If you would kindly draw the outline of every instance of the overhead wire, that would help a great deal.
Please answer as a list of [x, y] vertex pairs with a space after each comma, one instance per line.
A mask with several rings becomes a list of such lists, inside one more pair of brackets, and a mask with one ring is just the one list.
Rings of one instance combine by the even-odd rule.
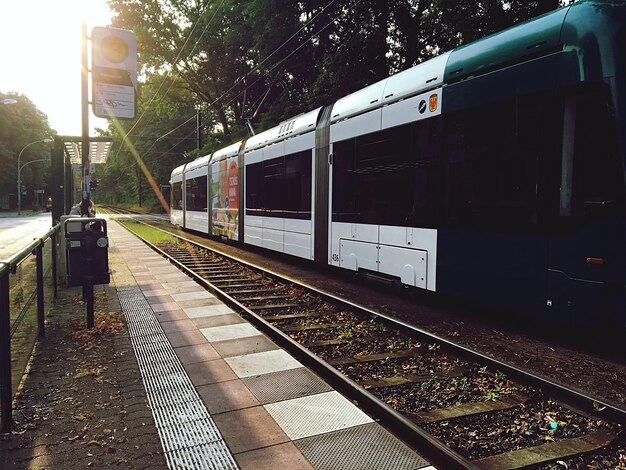
[[[310, 24], [333, 4], [338, 0], [330, 0], [325, 6], [308, 20], [294, 33], [279, 46], [247, 73], [242, 76], [237, 78], [232, 86], [209, 104], [206, 106], [210, 107], [215, 105], [233, 90], [250, 75], [258, 69], [281, 49], [288, 44]], [[312, 37], [297, 47], [296, 51], [312, 40]], [[239, 93], [225, 104], [230, 104], [242, 94]], [[331, 21], [323, 28], [316, 33], [316, 35], [334, 23]], [[294, 51], [285, 58], [282, 59], [278, 64], [282, 63], [288, 57], [290, 57], [296, 52]], [[351, 8], [359, 4], [363, 0], [356, 0], [358, 1], [349, 7]], [[197, 116], [195, 114], [184, 122], [189, 122]], [[253, 85], [259, 82], [260, 79], [256, 79], [252, 84]], [[174, 131], [176, 129], [173, 129], [165, 134], [166, 135]], [[275, 70], [276, 65], [269, 70]], [[200, 39], [196, 42], [196, 47], [197, 45]], [[205, 34], [203, 33], [201, 37]]]

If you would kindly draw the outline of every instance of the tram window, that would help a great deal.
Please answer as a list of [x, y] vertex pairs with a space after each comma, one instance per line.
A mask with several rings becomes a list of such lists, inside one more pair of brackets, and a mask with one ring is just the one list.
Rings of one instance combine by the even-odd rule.
[[173, 182], [172, 185], [172, 193], [171, 191], [172, 196], [171, 205], [174, 210], [183, 210], [182, 201], [183, 200], [182, 193], [182, 182]]
[[576, 116], [573, 163], [572, 208], [572, 215], [588, 215], [599, 211], [605, 208], [622, 204], [624, 200], [624, 187], [623, 172], [617, 154], [617, 140], [615, 120], [609, 100], [608, 92], [601, 89], [586, 93], [576, 98], [575, 112]]
[[266, 212], [275, 212], [275, 216], [283, 216], [277, 212], [282, 210], [285, 197], [285, 189], [283, 184], [284, 176], [284, 157], [280, 157], [269, 160], [263, 161], [263, 188], [262, 192], [263, 200], [263, 208]]
[[311, 215], [311, 196], [312, 166], [311, 151], [305, 151], [285, 156], [285, 168], [283, 185], [288, 196], [284, 199], [283, 206], [285, 213], [285, 217], [300, 219], [310, 219]]
[[246, 214], [251, 215], [257, 215], [273, 217], [282, 217], [302, 219], [311, 219], [311, 189], [312, 173], [311, 168], [312, 162], [311, 151], [304, 151], [246, 166]]
[[533, 224], [537, 222], [537, 174], [540, 136], [538, 122], [539, 115], [533, 106], [523, 112], [521, 106], [513, 100], [485, 107], [454, 113], [446, 118], [446, 149], [447, 157], [445, 211], [447, 225], [508, 228]]
[[263, 173], [263, 166], [262, 162], [261, 162], [245, 166], [246, 172], [246, 214], [251, 215], [261, 215], [263, 207], [262, 191]]
[[434, 225], [437, 209], [435, 192], [439, 182], [438, 162], [440, 153], [440, 131], [441, 119], [438, 117], [369, 134], [334, 144], [333, 155], [333, 221], [384, 225], [426, 227]]
[[357, 190], [356, 205], [359, 223], [387, 225], [404, 225], [411, 206], [411, 195], [410, 191], [412, 166], [410, 147], [410, 124], [374, 133], [357, 138], [356, 159], [356, 166]]
[[356, 139], [349, 139], [349, 140], [338, 142], [333, 145], [332, 194], [332, 221], [354, 223], [356, 220], [355, 199], [356, 183], [355, 162], [355, 147]]
[[409, 193], [406, 200], [411, 202], [406, 215], [406, 225], [416, 227], [433, 227], [437, 226], [441, 212], [440, 208], [441, 168], [441, 116], [412, 123], [412, 138], [409, 156], [414, 165], [411, 176]]
[[186, 209], [190, 211], [207, 211], [207, 175], [199, 177], [191, 178], [186, 181]]

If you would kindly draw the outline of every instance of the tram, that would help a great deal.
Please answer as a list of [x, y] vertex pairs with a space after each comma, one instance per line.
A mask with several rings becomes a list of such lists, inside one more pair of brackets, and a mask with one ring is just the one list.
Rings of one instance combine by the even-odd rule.
[[410, 286], [553, 322], [625, 329], [626, 320], [626, 2], [584, 0], [458, 48], [357, 91], [332, 103], [288, 120], [275, 127], [175, 169], [171, 177], [171, 222], [185, 228], [341, 268], [388, 277]]

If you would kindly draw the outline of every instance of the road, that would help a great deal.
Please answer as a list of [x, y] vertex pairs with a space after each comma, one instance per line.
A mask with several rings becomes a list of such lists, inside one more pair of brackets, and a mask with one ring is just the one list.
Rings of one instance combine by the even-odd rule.
[[42, 213], [36, 215], [19, 217], [15, 214], [7, 214], [7, 216], [0, 216], [0, 260], [8, 258], [32, 242], [36, 238], [43, 236], [51, 227], [51, 213]]

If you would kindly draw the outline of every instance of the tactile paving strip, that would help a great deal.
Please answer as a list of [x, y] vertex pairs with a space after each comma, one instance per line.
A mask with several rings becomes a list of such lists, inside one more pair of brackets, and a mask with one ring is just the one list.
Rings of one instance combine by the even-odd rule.
[[287, 435], [292, 440], [308, 437], [373, 422], [373, 420], [336, 391], [327, 392], [264, 405], [265, 408]]
[[190, 468], [197, 469], [236, 469], [237, 466], [220, 433], [177, 357], [159, 323], [138, 286], [125, 286], [118, 288], [119, 300], [127, 319], [130, 336], [137, 359], [149, 402], [165, 454], [168, 467], [172, 469]]
[[397, 439], [382, 427], [373, 423], [293, 441], [302, 453], [317, 470], [349, 470], [358, 469], [397, 470], [422, 469], [426, 467], [435, 470], [427, 462]]
[[294, 398], [331, 391], [332, 388], [316, 376], [312, 372], [305, 368], [297, 368], [243, 379], [245, 384], [261, 404], [273, 403]]

